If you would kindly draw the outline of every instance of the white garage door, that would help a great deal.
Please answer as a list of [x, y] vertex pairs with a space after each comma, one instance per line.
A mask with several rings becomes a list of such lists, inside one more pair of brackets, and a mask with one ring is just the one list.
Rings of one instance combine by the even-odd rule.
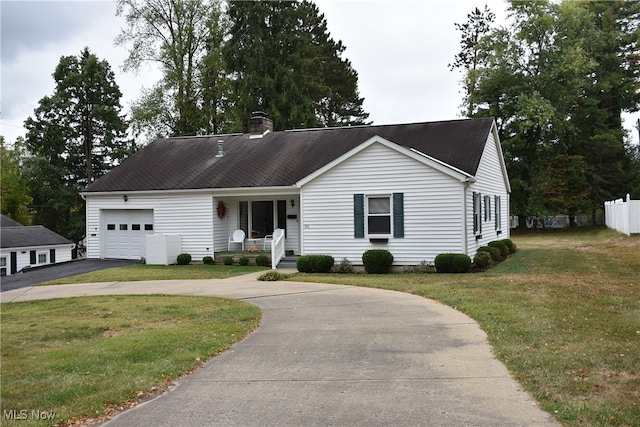
[[105, 237], [103, 241], [103, 258], [130, 259], [139, 259], [145, 256], [145, 238], [146, 234], [153, 234], [153, 210], [103, 210], [103, 232]]

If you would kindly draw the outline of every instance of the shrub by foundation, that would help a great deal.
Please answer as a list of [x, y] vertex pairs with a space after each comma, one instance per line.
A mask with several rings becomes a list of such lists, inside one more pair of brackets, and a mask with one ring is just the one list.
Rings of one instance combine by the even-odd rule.
[[271, 266], [271, 262], [268, 256], [266, 255], [259, 255], [255, 257], [255, 262], [257, 266], [264, 266], [266, 267]]
[[370, 274], [385, 274], [389, 272], [394, 258], [392, 254], [388, 250], [380, 249], [372, 249], [364, 252], [362, 256], [363, 264], [366, 272]]
[[347, 258], [343, 258], [339, 264], [335, 265], [332, 269], [333, 272], [337, 273], [346, 274], [350, 274], [354, 273], [353, 265], [352, 264]]
[[223, 259], [223, 264], [226, 265], [233, 265], [234, 260], [233, 257], [234, 256], [225, 256]]
[[186, 253], [182, 253], [177, 256], [177, 264], [180, 265], [189, 265], [192, 259], [192, 257], [190, 254]]
[[502, 259], [506, 258], [509, 254], [509, 249], [507, 245], [504, 242], [500, 241], [492, 241], [488, 243], [488, 246], [493, 247], [497, 247], [500, 251], [501, 255], [501, 259]]
[[296, 266], [299, 272], [306, 273], [330, 273], [335, 262], [333, 257], [329, 255], [304, 255], [299, 257], [296, 262]]
[[492, 256], [489, 252], [483, 251], [478, 251], [474, 257], [473, 262], [473, 267], [477, 269], [485, 270], [492, 266], [493, 262]]
[[495, 261], [496, 263], [500, 261], [502, 257], [500, 249], [496, 247], [487, 246], [483, 246], [478, 248], [478, 252], [486, 252], [490, 254], [494, 263]]
[[471, 269], [471, 260], [469, 256], [465, 254], [453, 253], [443, 253], [435, 257], [435, 265], [437, 273], [468, 273]]
[[211, 265], [214, 264], [214, 260], [213, 257], [209, 256], [205, 256], [204, 258], [203, 256], [203, 264]]
[[239, 258], [239, 265], [243, 266], [247, 266], [249, 263], [249, 258], [244, 256]]
[[504, 239], [500, 241], [506, 244], [509, 249], [510, 254], [512, 254], [516, 252], [517, 250], [516, 246], [511, 239]]

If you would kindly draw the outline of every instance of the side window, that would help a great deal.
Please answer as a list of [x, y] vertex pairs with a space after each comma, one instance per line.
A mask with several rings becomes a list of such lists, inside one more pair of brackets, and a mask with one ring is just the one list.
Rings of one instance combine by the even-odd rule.
[[389, 196], [375, 196], [367, 198], [367, 209], [366, 213], [367, 217], [367, 233], [371, 235], [391, 235], [391, 200]]
[[46, 264], [47, 262], [47, 254], [45, 253], [39, 253], [38, 256], [38, 264]]
[[497, 230], [501, 230], [501, 197], [499, 196], [495, 196], [494, 198], [495, 218], [495, 229]]
[[491, 197], [489, 196], [484, 196], [484, 221], [491, 221]]
[[474, 234], [479, 234], [482, 232], [481, 213], [481, 194], [479, 193], [473, 192], [473, 230]]

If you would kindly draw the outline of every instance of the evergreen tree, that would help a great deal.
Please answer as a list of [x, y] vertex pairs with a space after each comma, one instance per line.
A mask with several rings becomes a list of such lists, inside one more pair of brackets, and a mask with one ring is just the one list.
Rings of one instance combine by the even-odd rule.
[[83, 202], [78, 193], [95, 179], [101, 176], [132, 152], [135, 147], [126, 139], [127, 128], [120, 103], [121, 93], [108, 63], [98, 58], [86, 48], [77, 56], [62, 56], [53, 74], [56, 84], [53, 96], [43, 96], [34, 112], [34, 117], [26, 118], [25, 127], [28, 131], [25, 144], [30, 156], [25, 162], [25, 173], [29, 178], [34, 214], [34, 223], [42, 224], [64, 236], [77, 240], [82, 239], [84, 215]]
[[328, 33], [324, 17], [312, 2], [273, 1], [269, 2], [230, 2], [228, 12], [231, 26], [229, 39], [224, 50], [227, 67], [233, 79], [233, 119], [236, 130], [246, 130], [251, 111], [266, 111], [273, 121], [275, 130], [341, 125], [363, 124], [368, 116], [362, 108], [363, 98], [359, 97], [357, 87], [357, 74], [349, 62], [341, 57], [345, 47], [339, 42], [335, 42]]

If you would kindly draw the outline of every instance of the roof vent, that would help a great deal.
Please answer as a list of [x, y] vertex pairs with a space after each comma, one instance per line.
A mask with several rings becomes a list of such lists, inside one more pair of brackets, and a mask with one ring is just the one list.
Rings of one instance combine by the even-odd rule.
[[252, 112], [249, 122], [249, 126], [250, 138], [262, 138], [268, 133], [273, 131], [273, 123], [266, 113], [261, 111]]
[[218, 158], [224, 157], [224, 141], [219, 139], [217, 143], [218, 151], [215, 157]]

